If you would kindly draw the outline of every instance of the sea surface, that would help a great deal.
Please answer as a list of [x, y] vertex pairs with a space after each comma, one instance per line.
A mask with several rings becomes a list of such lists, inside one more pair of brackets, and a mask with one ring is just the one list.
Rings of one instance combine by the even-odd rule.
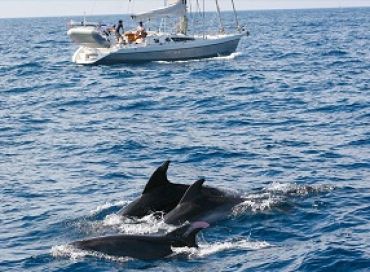
[[[145, 64], [83, 67], [70, 62], [75, 48], [66, 35], [67, 18], [2, 19], [0, 25], [0, 271], [308, 271], [370, 271], [370, 8], [354, 9], [293, 10], [241, 12], [240, 19], [249, 28], [250, 36], [243, 38], [236, 53], [226, 57], [184, 62], [155, 62]], [[206, 178], [206, 184], [226, 189], [248, 197], [247, 201], [236, 207], [228, 219], [199, 233], [199, 250], [189, 249], [163, 260], [143, 261], [93, 254], [76, 250], [68, 245], [71, 241], [112, 233], [153, 234], [166, 232], [174, 228], [151, 216], [138, 220], [123, 219], [115, 214], [118, 210], [140, 195], [151, 173], [166, 159], [172, 160], [168, 173], [170, 181], [190, 184], [201, 177]], [[232, 13], [224, 13], [224, 20], [229, 30], [233, 26]], [[207, 14], [210, 29], [215, 30], [214, 14]], [[118, 15], [91, 19], [116, 22]]]

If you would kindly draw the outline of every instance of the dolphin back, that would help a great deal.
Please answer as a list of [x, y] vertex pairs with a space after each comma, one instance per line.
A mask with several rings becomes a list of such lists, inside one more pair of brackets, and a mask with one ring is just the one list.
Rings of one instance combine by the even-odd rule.
[[176, 184], [169, 182], [167, 176], [167, 172], [170, 162], [171, 161], [165, 161], [161, 166], [156, 169], [150, 178], [145, 187], [140, 197], [136, 199], [127, 206], [121, 209], [118, 213], [119, 215], [133, 217], [142, 217], [154, 212], [162, 212], [166, 213], [173, 209], [177, 204], [180, 200], [186, 190], [190, 186], [182, 184]]
[[99, 252], [113, 256], [126, 257], [131, 257], [137, 259], [149, 260], [152, 259], [158, 259], [166, 257], [173, 253], [171, 247], [198, 247], [196, 240], [196, 234], [201, 230], [208, 227], [210, 225], [205, 222], [194, 222], [194, 223], [183, 226], [165, 235], [161, 236], [120, 235], [99, 237], [86, 240], [76, 241], [71, 244], [75, 247], [84, 250]]
[[159, 187], [165, 186], [169, 184], [169, 181], [167, 177], [167, 173], [170, 162], [171, 161], [167, 160], [161, 166], [156, 169], [150, 178], [145, 187], [142, 194], [150, 193], [150, 192]]
[[180, 201], [179, 204], [186, 202], [188, 202], [198, 197], [201, 193], [202, 188], [203, 184], [205, 181], [205, 179], [201, 179], [197, 181], [187, 189], [187, 190]]
[[150, 260], [163, 258], [172, 254], [171, 243], [165, 236], [146, 236], [124, 235], [117, 235], [115, 236], [107, 236], [78, 241], [72, 243], [73, 246], [79, 249], [106, 254], [110, 256], [125, 257], [136, 258], [134, 259]]
[[218, 221], [227, 218], [234, 206], [242, 201], [240, 197], [233, 196], [215, 188], [203, 186], [204, 179], [200, 179], [188, 188], [178, 205], [172, 210], [164, 216], [164, 221], [168, 224], [179, 225], [189, 221], [189, 222], [204, 221], [213, 224]]

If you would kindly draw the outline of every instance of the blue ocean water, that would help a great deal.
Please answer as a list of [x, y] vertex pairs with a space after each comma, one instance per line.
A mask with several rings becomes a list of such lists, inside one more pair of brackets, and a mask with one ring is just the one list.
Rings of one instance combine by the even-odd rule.
[[[259, 11], [240, 13], [241, 19], [248, 25], [251, 35], [243, 39], [236, 54], [229, 57], [175, 63], [157, 62], [145, 64], [83, 67], [71, 63], [70, 58], [76, 48], [66, 37], [66, 18], [0, 19], [0, 227], [0, 271], [7, 271], [331, 271], [370, 271], [370, 50], [370, 8], [356, 9]], [[166, 159], [172, 159], [168, 178], [174, 182], [190, 183], [203, 176], [207, 184], [233, 190], [248, 197], [248, 201], [237, 207], [229, 219], [202, 232], [199, 238], [200, 250], [187, 250], [188, 257], [174, 256], [165, 260], [151, 261], [128, 260], [78, 252], [68, 246], [68, 242], [109, 233], [156, 233], [170, 228], [150, 216], [138, 221], [123, 220], [114, 213], [139, 195], [152, 171]], [[226, 24], [232, 25], [232, 14], [226, 14]], [[114, 22], [118, 16], [96, 18]]]

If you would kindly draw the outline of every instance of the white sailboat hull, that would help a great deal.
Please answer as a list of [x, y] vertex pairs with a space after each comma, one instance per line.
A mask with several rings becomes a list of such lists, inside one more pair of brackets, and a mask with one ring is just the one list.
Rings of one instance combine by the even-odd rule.
[[194, 59], [207, 58], [219, 56], [229, 55], [235, 51], [243, 34], [235, 34], [233, 35], [226, 35], [214, 37], [207, 37], [206, 39], [200, 38], [178, 42], [168, 42], [152, 44], [142, 44], [126, 46], [118, 46], [110, 48], [95, 48], [81, 47], [77, 50], [72, 59], [75, 63], [84, 65], [101, 64], [132, 63], [154, 61], [174, 61]]

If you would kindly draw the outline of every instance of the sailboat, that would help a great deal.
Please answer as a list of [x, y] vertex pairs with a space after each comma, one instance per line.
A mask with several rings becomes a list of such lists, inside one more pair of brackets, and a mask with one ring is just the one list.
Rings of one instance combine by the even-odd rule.
[[[204, 33], [188, 35], [188, 7], [187, 0], [171, 0], [165, 7], [139, 14], [135, 14], [130, 17], [135, 21], [140, 22], [148, 21], [158, 18], [167, 18], [171, 17], [179, 20], [179, 23], [174, 33], [162, 31], [145, 31], [145, 35], [133, 31], [124, 33], [122, 36], [118, 36], [106, 27], [98, 23], [93, 23], [84, 21], [80, 22], [71, 22], [67, 34], [79, 47], [72, 57], [72, 61], [78, 64], [85, 65], [89, 65], [123, 63], [131, 63], [155, 61], [174, 61], [206, 58], [229, 55], [235, 51], [242, 37], [248, 35], [248, 31], [240, 25], [235, 7], [234, 0], [231, 0], [236, 24], [236, 32], [229, 34], [225, 32], [221, 16], [218, 0], [215, 0], [220, 26], [218, 35], [211, 35]], [[203, 28], [204, 30], [205, 9], [204, 0], [203, 1], [203, 10], [199, 9], [203, 22]], [[199, 0], [197, 0], [198, 8], [199, 8]]]

